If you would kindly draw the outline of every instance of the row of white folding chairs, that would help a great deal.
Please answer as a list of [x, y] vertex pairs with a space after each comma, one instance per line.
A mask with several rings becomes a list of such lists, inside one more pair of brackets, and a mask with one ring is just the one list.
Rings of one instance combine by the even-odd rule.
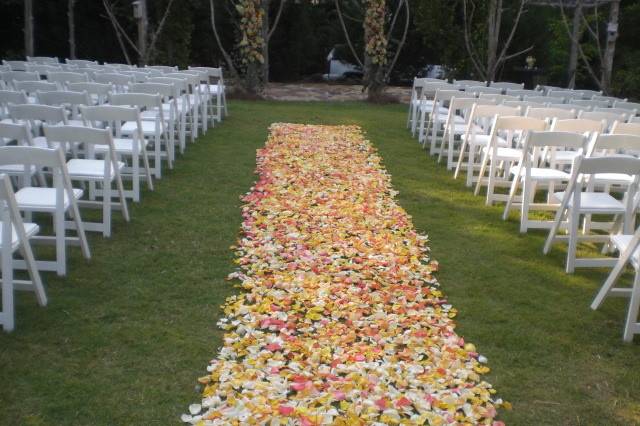
[[[607, 122], [567, 116], [548, 118], [549, 109], [528, 109], [527, 116], [520, 116], [520, 108], [477, 102], [472, 105], [472, 118], [461, 139], [463, 144], [455, 174], [457, 178], [464, 155], [464, 144], [474, 142], [481, 147], [482, 161], [480, 165], [480, 175], [476, 180], [476, 194], [481, 186], [487, 186], [487, 205], [499, 200], [506, 203], [503, 218], [507, 218], [513, 207], [519, 207], [521, 214], [521, 231], [525, 232], [529, 227], [550, 229], [544, 251], [548, 252], [553, 241], [564, 240], [568, 241], [567, 272], [572, 272], [576, 266], [610, 266], [616, 263], [630, 263], [637, 269], [633, 290], [613, 288], [615, 279], [619, 275], [621, 267], [617, 267], [592, 306], [597, 308], [607, 294], [622, 293], [631, 297], [623, 339], [629, 340], [640, 331], [637, 320], [640, 297], [640, 279], [637, 274], [640, 263], [640, 230], [632, 236], [634, 221], [640, 198], [637, 194], [640, 175], [640, 160], [630, 155], [640, 153], [640, 123], [614, 122], [609, 134], [604, 134]], [[605, 242], [608, 250], [616, 249], [624, 252], [619, 260], [609, 257], [601, 259], [576, 259], [576, 245], [581, 240]], [[589, 220], [592, 214], [608, 214], [614, 216], [614, 222], [605, 222], [598, 229], [610, 231], [609, 235], [594, 235], [588, 232], [597, 226]], [[538, 209], [556, 212], [554, 221], [529, 220], [529, 211]], [[548, 191], [546, 203], [534, 203], [533, 195], [542, 188]], [[510, 189], [508, 194], [497, 194], [494, 190], [499, 183]], [[608, 193], [612, 187], [625, 193], [621, 200]], [[490, 131], [483, 131], [480, 119], [485, 119]], [[582, 234], [578, 230], [580, 218], [585, 216]], [[560, 229], [568, 230], [568, 236], [557, 236]], [[621, 152], [627, 154], [623, 156], [613, 155]], [[557, 110], [560, 115], [568, 111]], [[490, 176], [483, 177], [487, 170]], [[571, 170], [565, 169], [569, 163]]]
[[[82, 67], [74, 72], [59, 70], [42, 70], [42, 72], [8, 71], [0, 73], [0, 80], [4, 81], [7, 86], [16, 86], [16, 81], [24, 82], [37, 81], [42, 77], [57, 84], [59, 89], [64, 89], [70, 83], [84, 82], [91, 81], [113, 85], [113, 90], [122, 92], [127, 91], [130, 84], [137, 82], [146, 82], [153, 78], [164, 77], [187, 79], [192, 103], [200, 106], [200, 124], [205, 132], [209, 122], [213, 125], [217, 121], [221, 121], [223, 115], [227, 114], [226, 89], [221, 68], [201, 67], [191, 67], [187, 70], [178, 71], [177, 67], [163, 66], [148, 66], [141, 68], [120, 64], [99, 65], [85, 61], [73, 60], [81, 63], [69, 65]], [[36, 84], [30, 84], [31, 87], [35, 90]], [[52, 90], [44, 87], [39, 90]], [[51, 66], [49, 65], [36, 65], [40, 66]]]
[[[424, 146], [430, 145], [430, 154], [443, 156], [441, 147], [447, 142], [437, 145], [445, 138], [447, 125], [460, 127], [458, 134], [464, 133], [465, 113], [469, 113], [474, 103], [475, 95], [455, 90], [437, 89], [432, 100], [427, 101], [431, 106], [422, 106], [422, 98], [414, 110], [415, 117], [412, 121], [417, 122], [412, 131], [417, 134], [419, 142]], [[597, 107], [592, 111], [580, 105], [574, 104], [544, 104], [532, 101], [520, 101], [515, 98], [504, 95], [480, 93], [477, 100], [479, 103], [492, 104], [501, 103], [510, 106], [521, 106], [521, 112], [525, 112], [530, 108], [536, 109], [541, 114], [545, 113], [543, 106], [551, 111], [545, 112], [551, 116], [558, 110], [560, 115], [565, 111], [564, 115], [591, 119], [606, 120], [609, 125], [616, 121], [625, 121], [636, 118], [636, 110], [629, 110], [618, 108], [601, 108]], [[458, 102], [451, 109], [451, 104], [454, 99]], [[452, 164], [450, 160], [447, 167], [451, 168]]]
[[[119, 209], [128, 222], [127, 195], [122, 180], [125, 164], [121, 159], [123, 155], [130, 154], [138, 165], [138, 156], [142, 156], [147, 170], [146, 180], [153, 190], [146, 154], [142, 114], [155, 112], [150, 108], [156, 106], [155, 113], [162, 117], [162, 108], [158, 94], [125, 93], [109, 95], [109, 104], [92, 106], [78, 105], [83, 122], [69, 125], [64, 107], [32, 104], [8, 105], [11, 122], [0, 122], [0, 142], [15, 142], [16, 146], [0, 147], [0, 178], [11, 188], [9, 176], [21, 187], [15, 194], [0, 190], [0, 198], [7, 194], [7, 198], [12, 197], [16, 208], [3, 217], [15, 233], [7, 233], [12, 239], [7, 246], [2, 238], [3, 272], [2, 280], [3, 302], [0, 323], [7, 332], [14, 328], [13, 289], [27, 289], [35, 291], [41, 304], [46, 304], [46, 298], [39, 274], [39, 270], [54, 270], [60, 275], [66, 275], [66, 243], [80, 244], [84, 258], [91, 258], [85, 231], [97, 231], [108, 237], [111, 232], [111, 209]], [[21, 225], [20, 209], [29, 220], [34, 212], [45, 212], [53, 215], [55, 236], [37, 236], [40, 227], [29, 222]], [[26, 254], [31, 252], [29, 240], [45, 241], [54, 240], [56, 247], [56, 261], [37, 261]], [[80, 206], [102, 207], [103, 223], [88, 223], [81, 219]], [[30, 282], [13, 280], [13, 270], [17, 268], [27, 268], [31, 277]], [[145, 95], [150, 102], [153, 97], [156, 103], [146, 103], [147, 109], [141, 113], [139, 107], [118, 106], [135, 103], [139, 105]], [[55, 97], [65, 92], [40, 92], [37, 99], [45, 101], [48, 96]], [[129, 143], [130, 151], [126, 151], [126, 139], [115, 137], [110, 125], [116, 129], [115, 136], [123, 136], [129, 125]], [[89, 189], [72, 188], [71, 181], [85, 181]], [[38, 125], [42, 126], [44, 137], [33, 137], [33, 130]], [[13, 259], [13, 253], [19, 249], [24, 260]], [[52, 178], [52, 186], [48, 188], [44, 170]], [[77, 236], [67, 236], [68, 229], [75, 229]], [[118, 198], [118, 202], [112, 202], [112, 194]], [[139, 182], [134, 173], [134, 185]], [[77, 156], [80, 146], [83, 154]], [[68, 214], [73, 221], [65, 220]], [[85, 101], [89, 95], [84, 91]], [[31, 186], [38, 181], [39, 186]]]

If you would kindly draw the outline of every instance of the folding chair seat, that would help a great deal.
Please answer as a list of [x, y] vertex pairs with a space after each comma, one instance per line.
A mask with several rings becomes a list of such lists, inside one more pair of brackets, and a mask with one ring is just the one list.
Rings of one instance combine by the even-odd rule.
[[[46, 148], [6, 146], [0, 148], [0, 166], [11, 164], [23, 164], [25, 170], [30, 170], [31, 166], [50, 168], [53, 178], [53, 187], [31, 187], [31, 174], [26, 173], [21, 181], [21, 187], [15, 194], [16, 202], [19, 209], [25, 212], [28, 220], [35, 211], [53, 215], [54, 229], [55, 236], [40, 236], [33, 238], [34, 242], [47, 242], [54, 241], [56, 248], [56, 261], [37, 261], [38, 270], [56, 271], [59, 276], [66, 275], [67, 266], [66, 261], [66, 243], [79, 244], [86, 259], [92, 258], [90, 252], [79, 210], [76, 201], [81, 198], [83, 191], [72, 187], [69, 177], [63, 152], [61, 148], [50, 149]], [[77, 237], [66, 235], [66, 229], [76, 229]], [[65, 216], [68, 212], [72, 216], [72, 222], [65, 222]]]
[[[468, 123], [472, 124], [462, 138], [462, 143], [454, 175], [454, 179], [456, 179], [463, 167], [463, 163], [466, 158], [466, 185], [470, 187], [477, 179], [474, 172], [479, 169], [481, 164], [476, 161], [480, 150], [489, 145], [492, 137], [490, 132], [495, 122], [496, 116], [503, 115], [513, 116], [514, 115], [519, 115], [521, 111], [519, 107], [509, 107], [502, 105], [486, 105], [476, 104], [471, 111]], [[501, 147], [506, 147], [509, 143], [500, 135], [496, 135], [496, 143]]]
[[[122, 168], [122, 175], [132, 180], [132, 190], [125, 190], [125, 195], [137, 203], [140, 199], [140, 182], [145, 179], [149, 190], [154, 190], [151, 167], [149, 163], [147, 148], [150, 142], [144, 137], [139, 107], [134, 107], [107, 105], [100, 105], [91, 107], [82, 107], [82, 115], [86, 125], [98, 128], [110, 128], [114, 132], [113, 143], [116, 155], [120, 159], [126, 159], [129, 163], [128, 167]], [[126, 139], [121, 132], [122, 124], [131, 122], [136, 123], [136, 130], [131, 132]], [[105, 155], [110, 148], [105, 145], [96, 145], [94, 148], [96, 152]], [[145, 170], [141, 171], [140, 160]]]
[[[498, 116], [492, 128], [490, 143], [482, 148], [483, 158], [474, 194], [478, 195], [481, 187], [487, 184], [486, 205], [492, 205], [494, 201], [508, 201], [508, 195], [495, 193], [496, 186], [511, 187], [510, 176], [510, 166], [520, 159], [522, 155], [522, 145], [529, 131], [546, 131], [547, 123], [543, 120], [529, 117], [511, 116]], [[506, 134], [507, 147], [500, 146], [498, 139], [498, 134]], [[487, 165], [489, 174], [485, 179]]]
[[[110, 128], [100, 129], [87, 127], [69, 126], [44, 126], [44, 131], [48, 141], [63, 144], [84, 144], [86, 157], [70, 159], [66, 164], [69, 177], [71, 181], [78, 181], [90, 183], [89, 200], [79, 200], [79, 206], [84, 207], [98, 207], [102, 209], [103, 218], [102, 223], [96, 223], [84, 222], [84, 229], [88, 231], [102, 232], [104, 237], [111, 237], [111, 223], [112, 209], [116, 208], [121, 210], [124, 219], [129, 223], [129, 215], [123, 185], [120, 174], [125, 165], [123, 162], [117, 161], [115, 149]], [[102, 158], [97, 158], [95, 150], [95, 146], [107, 146], [107, 151], [103, 153]], [[95, 184], [101, 185], [98, 195], [102, 196], [102, 201], [95, 201]], [[114, 203], [112, 197], [118, 198], [120, 202]], [[112, 187], [114, 183], [116, 187], [114, 193]]]
[[[629, 234], [633, 228], [636, 195], [640, 170], [640, 160], [632, 157], [619, 155], [603, 157], [589, 158], [580, 155], [576, 157], [572, 165], [571, 178], [565, 190], [553, 195], [560, 203], [543, 250], [546, 255], [555, 241], [564, 240], [568, 241], [566, 272], [573, 273], [576, 267], [592, 267], [613, 266], [612, 258], [576, 258], [577, 247], [578, 241], [587, 241], [607, 243], [609, 239], [609, 235], [591, 234], [587, 232], [579, 233], [578, 229], [581, 216], [596, 214], [613, 216], [624, 234]], [[607, 192], [596, 192], [589, 187], [592, 176], [604, 173], [623, 173], [634, 176], [633, 182], [627, 186], [622, 200], [617, 199]], [[568, 236], [559, 236], [558, 233], [564, 225], [568, 231]]]
[[[24, 290], [33, 291], [39, 304], [45, 307], [47, 303], [47, 298], [29, 240], [39, 233], [39, 228], [37, 224], [23, 222], [22, 218], [18, 209], [11, 183], [7, 176], [0, 174], [0, 248], [2, 279], [1, 283], [2, 291], [2, 310], [0, 314], [0, 323], [6, 332], [14, 331], [15, 325], [14, 290]], [[19, 251], [29, 275], [29, 280], [14, 279], [14, 273], [18, 261], [14, 259], [14, 254]]]
[[[558, 208], [558, 203], [553, 200], [553, 194], [556, 187], [567, 183], [572, 178], [570, 174], [553, 166], [555, 153], [559, 148], [563, 150], [571, 149], [579, 154], [583, 153], [585, 142], [585, 136], [577, 133], [550, 131], [541, 132], [531, 131], [526, 138], [520, 159], [517, 164], [511, 168], [510, 173], [513, 177], [506, 205], [503, 214], [503, 220], [507, 220], [510, 210], [514, 207], [520, 207], [520, 232], [525, 233], [530, 228], [549, 228], [553, 222], [541, 220], [530, 220], [529, 215], [530, 210], [545, 211], [553, 211]], [[543, 189], [547, 191], [546, 203], [534, 203], [534, 197], [538, 189]], [[520, 197], [517, 193], [520, 186], [523, 188]]]

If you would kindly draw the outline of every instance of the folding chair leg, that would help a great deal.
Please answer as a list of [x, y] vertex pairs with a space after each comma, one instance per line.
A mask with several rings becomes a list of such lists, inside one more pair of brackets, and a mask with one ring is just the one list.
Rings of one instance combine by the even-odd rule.
[[37, 300], [40, 306], [46, 306], [48, 302], [45, 290], [41, 280], [41, 277], [29, 242], [26, 238], [21, 244], [20, 250], [22, 255], [25, 260], [27, 268]]
[[106, 184], [105, 182], [103, 190], [103, 237], [107, 238], [111, 236], [111, 206], [112, 202], [111, 197], [111, 184]]
[[638, 323], [638, 315], [640, 308], [640, 274], [636, 270], [633, 286], [631, 293], [631, 297], [628, 309], [625, 327], [623, 335], [623, 340], [627, 342], [631, 342], [634, 335], [640, 333], [640, 323]]
[[2, 312], [0, 316], [3, 328], [6, 332], [10, 332], [14, 330], [15, 326], [14, 299], [13, 276], [13, 258], [11, 250], [11, 233], [9, 232], [9, 238], [5, 237], [6, 231], [3, 235], [2, 260]]
[[579, 213], [572, 209], [569, 214], [569, 236], [567, 252], [566, 269], [566, 273], [575, 273], [575, 262], [577, 249], [577, 245], [579, 224]]
[[58, 276], [66, 276], [66, 243], [65, 239], [66, 233], [65, 221], [64, 212], [56, 212], [54, 215], [54, 226], [56, 245], [56, 259], [57, 265], [56, 272]]
[[474, 192], [474, 195], [479, 195], [480, 190], [486, 169], [489, 159], [489, 152], [487, 151], [483, 156], [483, 157], [479, 174], [478, 178]]

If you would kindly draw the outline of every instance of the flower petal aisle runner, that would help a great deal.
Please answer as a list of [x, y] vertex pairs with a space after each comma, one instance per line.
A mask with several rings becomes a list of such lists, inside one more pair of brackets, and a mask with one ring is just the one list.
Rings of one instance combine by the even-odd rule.
[[455, 310], [447, 303], [433, 274], [438, 264], [429, 260], [425, 237], [416, 232], [407, 213], [396, 203], [390, 179], [373, 147], [356, 126], [316, 126], [292, 124], [273, 124], [265, 148], [258, 151], [259, 180], [244, 198], [242, 236], [236, 251], [240, 271], [230, 275], [241, 280], [244, 294], [231, 297], [224, 306], [225, 317], [218, 324], [225, 330], [224, 345], [199, 381], [204, 387], [201, 404], [193, 404], [182, 418], [183, 422], [205, 425], [242, 424], [288, 425], [431, 424], [503, 424], [493, 420], [502, 401], [493, 399], [494, 389], [479, 376], [489, 370], [483, 358], [454, 331]]

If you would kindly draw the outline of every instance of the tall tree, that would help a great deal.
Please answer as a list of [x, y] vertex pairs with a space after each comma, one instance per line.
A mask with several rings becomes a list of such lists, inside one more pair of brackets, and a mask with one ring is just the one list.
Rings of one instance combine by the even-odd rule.
[[34, 29], [33, 6], [33, 0], [24, 0], [24, 33], [25, 55], [28, 56], [34, 56]]
[[67, 7], [68, 30], [69, 34], [69, 39], [68, 37], [69, 45], [69, 58], [76, 59], [76, 51], [75, 28], [75, 6], [76, 0], [68, 0]]
[[518, 0], [515, 10], [515, 15], [510, 23], [511, 27], [508, 31], [506, 38], [502, 38], [505, 13], [508, 9], [505, 7], [504, 0], [487, 0], [486, 5], [485, 25], [486, 37], [484, 45], [478, 45], [475, 39], [475, 17], [479, 7], [475, 0], [463, 0], [464, 37], [466, 49], [470, 60], [479, 77], [485, 80], [495, 80], [497, 73], [506, 61], [528, 52], [534, 47], [532, 46], [514, 53], [509, 53], [509, 49], [512, 43], [528, 0]]
[[[364, 60], [361, 60], [353, 44], [345, 23], [340, 0], [334, 0], [339, 19], [346, 41], [357, 64], [363, 68], [364, 72], [363, 85], [369, 100], [375, 100], [379, 99], [384, 90], [401, 51], [405, 43], [409, 28], [410, 16], [410, 8], [408, 0], [398, 0], [395, 4], [395, 8], [388, 8], [386, 0], [362, 0], [361, 8], [364, 15], [363, 25], [364, 33]], [[405, 22], [403, 31], [400, 39], [393, 38], [394, 30], [400, 14], [403, 9], [405, 14]], [[396, 45], [394, 54], [388, 48], [391, 41]]]

